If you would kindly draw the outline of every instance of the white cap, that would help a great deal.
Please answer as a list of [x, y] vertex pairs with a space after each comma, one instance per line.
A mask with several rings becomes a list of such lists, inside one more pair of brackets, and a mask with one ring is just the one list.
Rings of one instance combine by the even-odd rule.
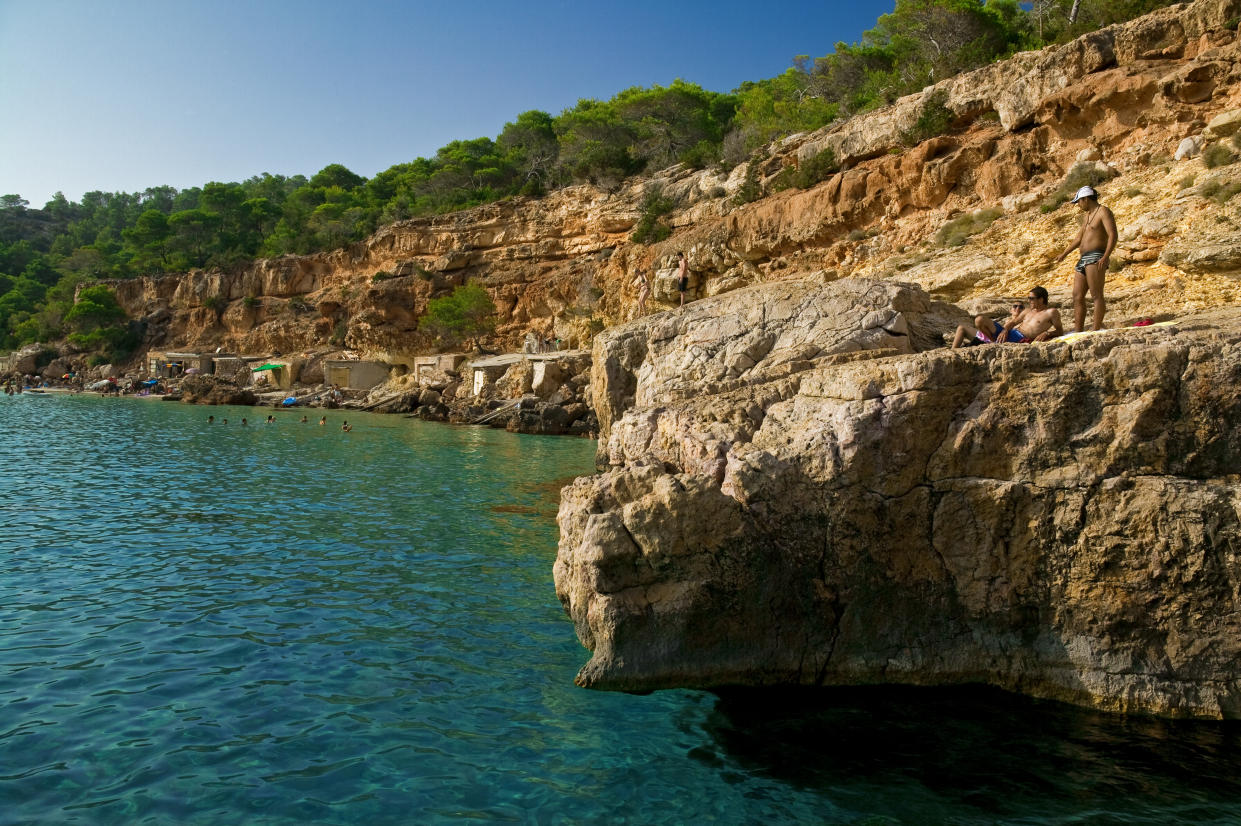
[[1077, 192], [1071, 203], [1076, 203], [1082, 199], [1096, 197], [1097, 193], [1091, 186], [1082, 186]]

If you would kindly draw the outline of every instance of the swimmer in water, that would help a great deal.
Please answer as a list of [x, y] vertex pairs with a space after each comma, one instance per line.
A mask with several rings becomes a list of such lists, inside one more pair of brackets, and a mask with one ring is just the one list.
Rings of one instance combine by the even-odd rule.
[[352, 426], [346, 421], [342, 425], [342, 431], [347, 432], [352, 431]]
[[326, 425], [326, 416], [322, 416], [318, 424], [322, 426]]

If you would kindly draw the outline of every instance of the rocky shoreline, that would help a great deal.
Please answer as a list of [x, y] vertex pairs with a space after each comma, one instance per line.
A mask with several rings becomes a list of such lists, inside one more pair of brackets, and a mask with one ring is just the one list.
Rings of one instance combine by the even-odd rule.
[[[24, 387], [134, 395], [190, 404], [256, 406], [287, 410], [324, 408], [404, 415], [428, 421], [486, 426], [531, 435], [563, 435], [596, 438], [599, 421], [589, 401], [590, 355], [568, 353], [545, 356], [537, 377], [531, 361], [515, 353], [501, 369], [485, 372], [475, 384], [468, 381], [468, 360], [460, 370], [440, 370], [427, 377], [400, 376], [384, 382], [367, 391], [343, 389], [325, 383], [299, 384], [277, 391], [255, 384], [250, 370], [244, 365], [231, 375], [189, 374], [172, 379], [148, 380], [145, 373], [122, 371], [110, 365], [87, 367], [81, 354], [62, 353], [36, 344], [11, 355], [9, 372], [0, 374], [0, 384], [11, 383]], [[290, 398], [297, 400], [292, 406], [284, 403]], [[323, 375], [320, 369], [306, 374]]]
[[858, 279], [835, 282], [767, 285], [696, 303], [679, 317], [646, 319], [603, 334], [595, 344], [595, 391], [602, 429], [599, 452], [607, 471], [578, 480], [563, 492], [555, 580], [558, 595], [592, 656], [576, 679], [582, 686], [626, 691], [742, 685], [942, 684], [985, 683], [1026, 694], [1116, 711], [1217, 718], [1241, 717], [1241, 309], [1224, 310], [1163, 327], [1109, 331], [1071, 341], [927, 351], [918, 343], [944, 325], [943, 307], [912, 286]]

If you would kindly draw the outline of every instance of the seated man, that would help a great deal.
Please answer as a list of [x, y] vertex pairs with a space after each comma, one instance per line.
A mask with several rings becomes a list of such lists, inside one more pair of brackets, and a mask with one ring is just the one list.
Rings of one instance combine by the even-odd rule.
[[1008, 319], [993, 320], [983, 314], [975, 318], [975, 327], [963, 324], [958, 326], [953, 343], [953, 348], [981, 343], [999, 342], [1024, 343], [1049, 340], [1063, 334], [1062, 323], [1058, 309], [1047, 306], [1048, 294], [1044, 287], [1037, 286], [1031, 289], [1027, 297], [1030, 303], [1029, 309], [1020, 304], [1015, 305]]

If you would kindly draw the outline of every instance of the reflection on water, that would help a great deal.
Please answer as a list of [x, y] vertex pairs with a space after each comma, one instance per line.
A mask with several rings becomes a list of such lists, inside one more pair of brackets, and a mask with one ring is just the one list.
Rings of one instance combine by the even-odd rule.
[[713, 743], [693, 755], [706, 763], [731, 761], [803, 789], [833, 789], [834, 802], [906, 822], [918, 814], [951, 823], [1069, 823], [1092, 811], [1091, 823], [1241, 823], [1241, 777], [1234, 771], [1241, 752], [1241, 726], [1107, 715], [1054, 703], [1031, 700], [980, 687], [944, 689], [869, 687], [825, 690], [733, 691], [724, 693], [705, 725]]
[[[543, 823], [1239, 823], [1235, 727], [1113, 718], [981, 691], [877, 691], [603, 694], [575, 689], [571, 677], [586, 658], [554, 596], [550, 572], [557, 539], [553, 519], [559, 487], [593, 466], [593, 443], [349, 413], [355, 431], [342, 434], [336, 413], [325, 429], [279, 412], [275, 426], [261, 424], [267, 412], [78, 397], [0, 398], [0, 697], [0, 823], [418, 823], [500, 821]], [[206, 425], [208, 412], [234, 423]]]

